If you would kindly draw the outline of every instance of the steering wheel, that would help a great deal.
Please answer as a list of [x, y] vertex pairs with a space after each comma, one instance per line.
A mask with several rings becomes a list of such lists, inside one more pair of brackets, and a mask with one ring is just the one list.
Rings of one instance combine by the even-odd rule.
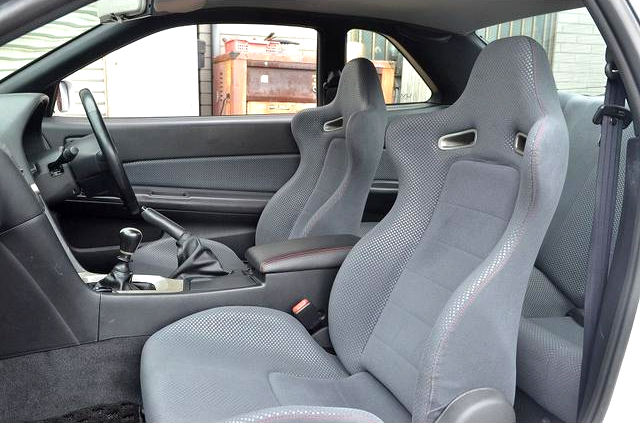
[[136, 215], [141, 212], [141, 208], [123, 166], [118, 154], [117, 149], [111, 138], [95, 100], [90, 90], [86, 89], [82, 89], [79, 94], [88, 119], [96, 138], [120, 196], [125, 206], [131, 214]]

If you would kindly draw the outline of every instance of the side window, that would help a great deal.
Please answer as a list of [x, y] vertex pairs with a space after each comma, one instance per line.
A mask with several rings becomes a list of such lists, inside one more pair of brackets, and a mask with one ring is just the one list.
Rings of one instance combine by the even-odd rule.
[[386, 104], [416, 103], [428, 101], [432, 93], [425, 81], [410, 63], [399, 51], [389, 39], [382, 35], [368, 30], [352, 29], [347, 33], [347, 61], [359, 57], [364, 57], [372, 61], [376, 67], [380, 78]]
[[545, 48], [550, 61], [558, 89], [586, 95], [603, 95], [606, 84], [604, 72], [606, 45], [587, 9], [580, 8], [550, 14], [537, 16], [501, 24], [479, 30], [477, 34], [487, 42], [510, 36], [525, 35], [534, 38]]
[[173, 28], [150, 35], [118, 50], [67, 77], [65, 87], [70, 96], [69, 107], [63, 112], [56, 108], [55, 116], [80, 116], [84, 113], [77, 93], [83, 88], [91, 89], [103, 114], [108, 117], [154, 117], [235, 115], [291, 113], [317, 105], [316, 67], [317, 59], [317, 31], [308, 28], [250, 24], [217, 24], [213, 25], [196, 25]]

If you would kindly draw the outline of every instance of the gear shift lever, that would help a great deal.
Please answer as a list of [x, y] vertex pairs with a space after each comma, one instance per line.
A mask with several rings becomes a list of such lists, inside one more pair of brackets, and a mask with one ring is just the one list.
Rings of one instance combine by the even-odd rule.
[[114, 291], [135, 290], [139, 290], [132, 282], [133, 273], [130, 266], [131, 258], [138, 248], [142, 240], [142, 234], [138, 229], [132, 228], [125, 228], [120, 231], [120, 253], [117, 258], [118, 261], [109, 274], [102, 280], [97, 283], [94, 289], [97, 291]]
[[231, 273], [223, 268], [219, 260], [211, 249], [207, 247], [205, 242], [201, 239], [189, 233], [182, 227], [157, 211], [147, 207], [142, 208], [141, 216], [145, 221], [161, 229], [176, 240], [177, 250], [178, 268], [168, 277], [176, 279], [184, 279], [191, 276], [213, 277], [227, 275]]

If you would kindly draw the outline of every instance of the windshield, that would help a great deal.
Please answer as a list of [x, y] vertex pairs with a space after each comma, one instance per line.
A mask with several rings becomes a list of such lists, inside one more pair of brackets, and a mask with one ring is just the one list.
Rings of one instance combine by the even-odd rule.
[[58, 19], [36, 29], [0, 47], [0, 81], [5, 78], [66, 43], [100, 24], [96, 11], [96, 5], [93, 3], [68, 14]]

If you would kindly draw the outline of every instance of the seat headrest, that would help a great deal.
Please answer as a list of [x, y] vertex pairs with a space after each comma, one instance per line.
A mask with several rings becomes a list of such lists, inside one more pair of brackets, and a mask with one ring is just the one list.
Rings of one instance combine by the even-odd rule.
[[347, 117], [356, 112], [370, 107], [379, 108], [385, 108], [385, 103], [378, 75], [375, 66], [370, 60], [363, 58], [357, 58], [347, 63], [342, 72], [339, 83], [336, 96], [333, 102], [340, 110], [343, 117]]
[[557, 90], [549, 62], [542, 46], [529, 37], [518, 36], [498, 40], [486, 46], [477, 59], [466, 87], [458, 102], [471, 113], [483, 118], [487, 117], [488, 110], [479, 110], [478, 106], [485, 106], [489, 100], [494, 110], [490, 112], [493, 117], [501, 114], [507, 119], [516, 118], [523, 129], [531, 127], [542, 115], [558, 112]]

